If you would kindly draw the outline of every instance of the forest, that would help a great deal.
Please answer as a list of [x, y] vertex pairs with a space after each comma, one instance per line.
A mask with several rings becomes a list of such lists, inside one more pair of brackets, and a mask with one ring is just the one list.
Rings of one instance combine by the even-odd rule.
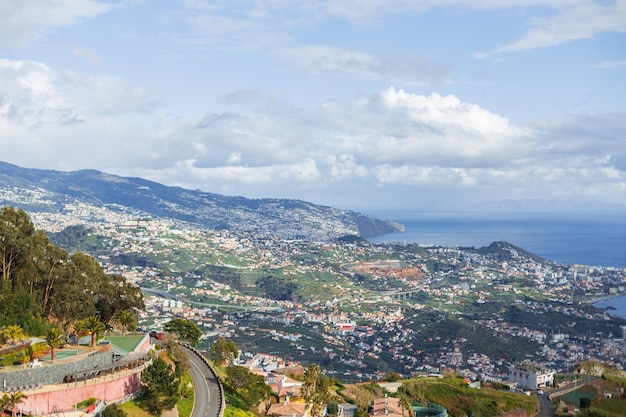
[[72, 324], [89, 317], [98, 316], [103, 323], [109, 323], [116, 313], [124, 310], [144, 308], [143, 296], [139, 288], [119, 275], [106, 273], [94, 258], [82, 252], [70, 253], [64, 249], [54, 245], [43, 231], [37, 230], [27, 214], [24, 210], [6, 206], [0, 210], [0, 328], [7, 326], [18, 325], [28, 334], [43, 334], [52, 321], [63, 329], [68, 329]]

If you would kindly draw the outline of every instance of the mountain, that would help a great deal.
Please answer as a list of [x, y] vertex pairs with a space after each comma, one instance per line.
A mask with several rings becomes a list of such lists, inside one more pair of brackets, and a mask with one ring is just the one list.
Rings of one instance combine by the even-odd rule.
[[289, 239], [303, 239], [326, 240], [348, 235], [370, 237], [403, 230], [401, 225], [351, 211], [318, 205], [300, 200], [280, 199], [249, 199], [242, 197], [233, 197], [199, 191], [167, 186], [140, 178], [123, 177], [92, 170], [84, 170], [68, 172], [24, 168], [0, 161], [0, 205], [9, 205], [22, 208], [29, 212], [47, 213], [57, 215], [83, 216], [86, 220], [97, 221], [98, 217], [108, 215], [102, 211], [132, 216], [168, 218], [200, 225], [209, 228], [248, 232], [264, 236], [272, 236]]

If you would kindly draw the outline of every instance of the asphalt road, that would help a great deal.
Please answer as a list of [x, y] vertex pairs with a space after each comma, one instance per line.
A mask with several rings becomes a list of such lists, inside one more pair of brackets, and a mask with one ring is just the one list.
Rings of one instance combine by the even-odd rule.
[[549, 399], [549, 394], [556, 394], [563, 392], [572, 387], [572, 385], [579, 387], [588, 384], [592, 384], [598, 377], [588, 375], [568, 374], [563, 374], [565, 375], [581, 377], [581, 381], [576, 381], [578, 382], [559, 388], [545, 388], [544, 390], [545, 394], [537, 396], [539, 401], [540, 411], [536, 417], [553, 417], [556, 410], [556, 406]]
[[182, 345], [180, 347], [188, 354], [190, 362], [190, 367], [189, 371], [191, 376], [194, 388], [194, 405], [191, 417], [219, 417], [221, 409], [221, 402], [219, 382], [211, 370], [201, 357], [192, 350]]
[[549, 399], [548, 393], [546, 393], [537, 396], [539, 403], [540, 407], [540, 411], [536, 417], [552, 417], [555, 413], [556, 407]]

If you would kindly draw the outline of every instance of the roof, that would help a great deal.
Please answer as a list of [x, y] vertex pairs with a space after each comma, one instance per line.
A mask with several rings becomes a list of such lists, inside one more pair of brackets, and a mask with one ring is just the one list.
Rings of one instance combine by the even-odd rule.
[[281, 417], [305, 417], [307, 413], [306, 406], [305, 404], [291, 403], [285, 404], [272, 404], [270, 408], [266, 413], [268, 416], [275, 415]]
[[408, 410], [403, 410], [401, 405], [399, 399], [395, 398], [380, 398], [372, 401], [371, 405], [370, 416], [380, 416], [399, 417], [403, 417], [403, 414], [408, 414]]
[[554, 373], [554, 371], [542, 366], [534, 364], [522, 364], [515, 366], [514, 369], [520, 371], [537, 375], [544, 374]]

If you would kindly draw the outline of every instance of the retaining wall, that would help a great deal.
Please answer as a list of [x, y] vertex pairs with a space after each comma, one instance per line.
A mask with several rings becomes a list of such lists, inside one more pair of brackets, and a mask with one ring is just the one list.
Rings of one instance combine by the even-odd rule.
[[147, 364], [141, 367], [85, 381], [48, 386], [44, 389], [32, 391], [26, 391], [27, 398], [19, 406], [23, 413], [34, 415], [50, 414], [54, 411], [73, 411], [76, 404], [89, 398], [95, 397], [108, 403], [118, 401], [131, 396], [141, 389], [140, 374]]
[[45, 363], [42, 367], [30, 368], [26, 364], [24, 369], [15, 369], [15, 367], [11, 367], [10, 371], [0, 372], [0, 390], [4, 391], [8, 391], [12, 389], [24, 390], [23, 388], [32, 385], [48, 385], [62, 383], [66, 375], [89, 371], [101, 366], [112, 364], [112, 351], [110, 345], [97, 351], [86, 354], [86, 356], [80, 355], [75, 359], [64, 361], [52, 364]]

